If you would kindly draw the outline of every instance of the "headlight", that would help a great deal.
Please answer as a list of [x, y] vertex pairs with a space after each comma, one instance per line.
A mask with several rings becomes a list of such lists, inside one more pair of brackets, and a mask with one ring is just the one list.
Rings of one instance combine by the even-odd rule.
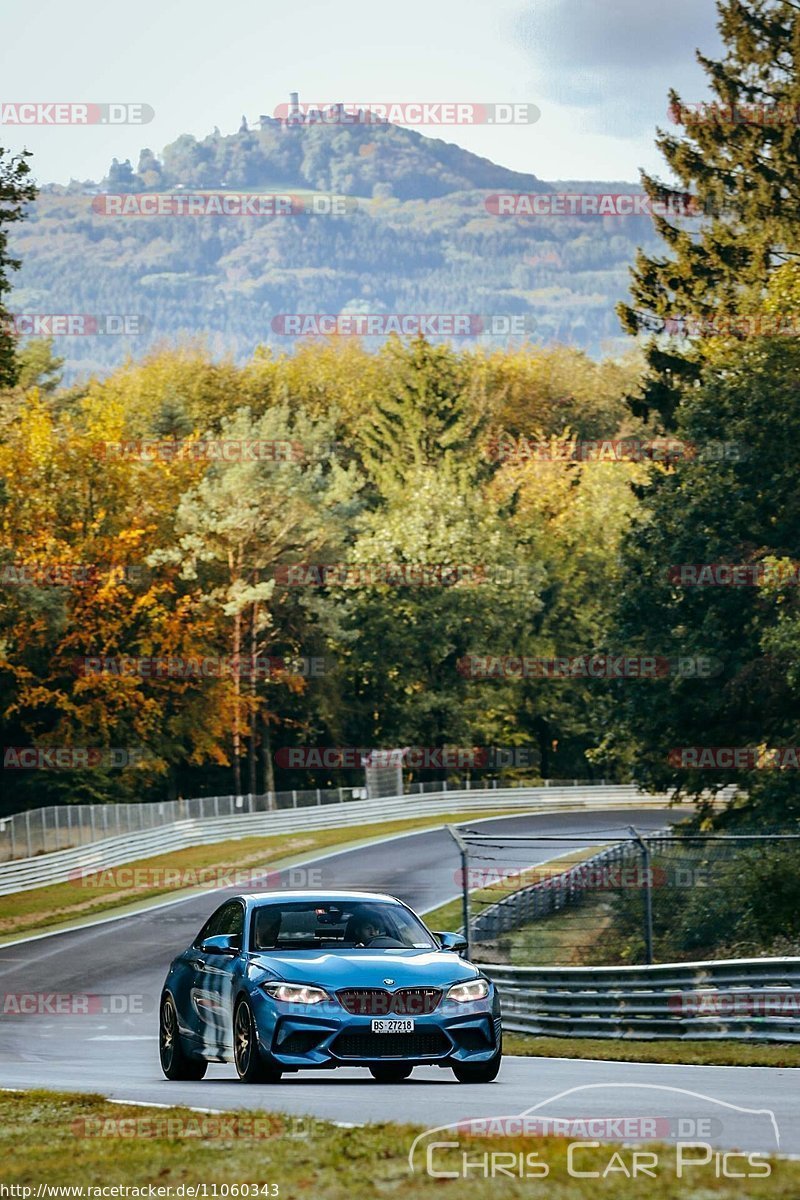
[[263, 990], [272, 998], [280, 1002], [300, 1004], [317, 1004], [330, 998], [323, 989], [308, 985], [285, 983], [270, 983], [263, 985]]
[[489, 992], [489, 984], [486, 979], [480, 978], [472, 981], [454, 984], [447, 992], [446, 999], [461, 1002], [467, 1002], [479, 1000], [485, 998]]

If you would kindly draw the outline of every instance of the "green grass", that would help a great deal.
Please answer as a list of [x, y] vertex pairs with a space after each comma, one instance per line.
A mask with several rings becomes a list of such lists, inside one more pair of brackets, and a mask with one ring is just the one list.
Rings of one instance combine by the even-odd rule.
[[[496, 944], [487, 945], [483, 958], [518, 966], [541, 965], [584, 965], [588, 951], [594, 950], [611, 922], [612, 906], [607, 894], [594, 894], [588, 893], [581, 903], [572, 905], [541, 919], [502, 934]], [[491, 958], [490, 950], [496, 950], [495, 956]]]
[[645, 1040], [582, 1038], [572, 1035], [562, 1038], [505, 1032], [503, 1037], [504, 1053], [512, 1055], [555, 1057], [614, 1061], [703, 1065], [789, 1067], [800, 1067], [800, 1044], [757, 1044], [726, 1040]]
[[[407, 1199], [444, 1196], [445, 1200], [529, 1200], [634, 1200], [646, 1196], [648, 1200], [759, 1200], [763, 1197], [794, 1199], [800, 1194], [800, 1162], [771, 1161], [771, 1176], [744, 1180], [717, 1178], [713, 1163], [690, 1171], [690, 1178], [676, 1178], [676, 1148], [648, 1143], [647, 1150], [658, 1155], [654, 1178], [626, 1179], [618, 1163], [632, 1164], [633, 1150], [620, 1149], [605, 1180], [602, 1176], [616, 1150], [611, 1145], [579, 1151], [574, 1164], [582, 1170], [600, 1172], [601, 1178], [570, 1178], [567, 1167], [568, 1142], [561, 1138], [468, 1138], [461, 1134], [458, 1148], [438, 1151], [433, 1164], [440, 1171], [460, 1171], [464, 1151], [473, 1161], [486, 1154], [535, 1155], [550, 1168], [546, 1179], [510, 1177], [482, 1178], [473, 1170], [467, 1178], [441, 1179], [424, 1173], [424, 1154], [414, 1175], [409, 1170], [408, 1153], [420, 1127], [409, 1124], [375, 1124], [346, 1130], [325, 1122], [244, 1112], [226, 1113], [223, 1129], [198, 1133], [202, 1123], [221, 1119], [180, 1108], [162, 1109], [113, 1104], [98, 1096], [33, 1091], [0, 1094], [0, 1181], [7, 1186], [30, 1187], [35, 1198], [37, 1185], [97, 1187], [128, 1186], [148, 1190], [148, 1184], [165, 1190], [160, 1195], [176, 1197], [179, 1185], [206, 1185], [205, 1197], [215, 1197], [214, 1185], [276, 1184], [279, 1200], [365, 1200], [380, 1197]], [[108, 1136], [109, 1122], [122, 1122], [136, 1134], [169, 1119], [171, 1136]], [[240, 1134], [253, 1126], [254, 1116], [267, 1136], [254, 1139]], [[186, 1135], [182, 1137], [175, 1122], [186, 1122]], [[87, 1127], [106, 1136], [82, 1136]], [[407, 1107], [413, 1110], [412, 1089]]]
[[[159, 898], [185, 892], [196, 878], [202, 886], [198, 872], [204, 872], [213, 879], [204, 885], [209, 888], [220, 873], [253, 870], [263, 867], [278, 869], [302, 856], [311, 857], [316, 852], [370, 838], [415, 831], [465, 820], [465, 814], [451, 813], [323, 830], [229, 840], [138, 860], [88, 877], [3, 896], [0, 920], [0, 942], [26, 933], [59, 927], [71, 922]], [[133, 887], [125, 886], [125, 878], [131, 871], [152, 873], [152, 882]], [[509, 810], [497, 809], [480, 813], [480, 819], [503, 814]]]

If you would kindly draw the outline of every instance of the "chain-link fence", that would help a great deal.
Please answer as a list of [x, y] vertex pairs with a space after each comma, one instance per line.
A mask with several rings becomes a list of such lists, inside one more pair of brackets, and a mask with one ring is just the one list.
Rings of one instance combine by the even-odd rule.
[[[367, 786], [282, 791], [257, 795], [232, 795], [194, 798], [150, 803], [70, 804], [32, 809], [0, 819], [0, 863], [84, 845], [106, 838], [155, 828], [186, 819], [202, 819], [351, 802], [369, 798]], [[467, 776], [442, 781], [406, 782], [403, 790], [396, 794], [442, 794], [449, 790], [530, 786], [532, 781], [494, 779], [490, 781]], [[589, 786], [592, 781], [602, 785], [603, 780], [539, 781], [538, 786]]]
[[757, 955], [797, 955], [800, 951], [800, 834], [783, 832], [736, 834], [697, 834], [677, 827], [641, 834], [632, 830], [609, 845], [607, 836], [500, 837], [461, 831], [456, 835], [461, 849], [461, 929], [468, 928], [471, 954], [482, 961], [515, 966], [543, 965], [584, 966], [670, 962]]

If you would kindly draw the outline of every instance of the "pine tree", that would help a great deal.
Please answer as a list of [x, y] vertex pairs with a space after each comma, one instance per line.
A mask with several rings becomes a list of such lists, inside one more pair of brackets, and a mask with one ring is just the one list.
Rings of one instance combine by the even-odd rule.
[[[719, 28], [726, 50], [719, 62], [697, 53], [716, 99], [713, 104], [685, 105], [673, 89], [670, 93], [670, 113], [685, 132], [678, 136], [659, 131], [658, 146], [681, 187], [677, 188], [643, 172], [642, 183], [650, 199], [667, 204], [666, 214], [654, 215], [655, 229], [667, 244], [669, 256], [652, 258], [640, 251], [633, 272], [632, 303], [617, 306], [623, 325], [630, 334], [657, 327], [668, 318], [689, 317], [708, 321], [707, 329], [728, 329], [728, 335], [741, 338], [753, 331], [746, 321], [730, 323], [730, 315], [753, 316], [761, 312], [765, 290], [776, 271], [800, 258], [796, 235], [800, 218], [800, 73], [800, 7], [791, 0], [718, 0]], [[646, 348], [650, 371], [641, 397], [631, 405], [638, 416], [656, 414], [670, 428], [682, 394], [700, 375], [704, 358], [702, 339], [666, 341], [656, 335]], [[687, 211], [686, 196], [693, 197], [693, 209], [711, 218], [700, 223], [673, 214]]]
[[393, 487], [401, 488], [413, 471], [433, 467], [443, 473], [458, 464], [458, 469], [474, 470], [479, 453], [478, 441], [483, 415], [465, 362], [450, 347], [431, 345], [420, 335], [405, 343], [393, 336], [381, 352], [386, 366], [386, 382], [373, 395], [369, 423], [360, 431], [361, 449], [364, 462], [384, 492]]
[[7, 225], [25, 218], [25, 205], [36, 197], [37, 189], [27, 178], [30, 173], [30, 167], [27, 162], [28, 152], [6, 157], [6, 151], [0, 146], [0, 387], [9, 387], [14, 384], [17, 373], [17, 365], [14, 351], [15, 341], [8, 323], [10, 315], [3, 303], [3, 296], [12, 288], [6, 272], [20, 268], [20, 262], [7, 254], [8, 236]]

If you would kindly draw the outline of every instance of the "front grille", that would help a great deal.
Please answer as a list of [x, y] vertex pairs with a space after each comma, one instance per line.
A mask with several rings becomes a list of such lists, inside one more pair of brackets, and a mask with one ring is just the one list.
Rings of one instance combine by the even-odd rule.
[[360, 1032], [346, 1032], [339, 1035], [332, 1044], [331, 1051], [341, 1058], [375, 1059], [390, 1058], [431, 1058], [443, 1056], [451, 1050], [451, 1045], [446, 1036], [440, 1029], [433, 1029], [405, 1034], [375, 1034], [368, 1031]]
[[430, 1014], [435, 1010], [441, 1000], [442, 990], [435, 988], [411, 987], [399, 989], [394, 992], [376, 988], [357, 988], [345, 989], [337, 993], [338, 1000], [350, 1015], [372, 1016], [384, 1016], [392, 1013], [405, 1016], [418, 1016]]

